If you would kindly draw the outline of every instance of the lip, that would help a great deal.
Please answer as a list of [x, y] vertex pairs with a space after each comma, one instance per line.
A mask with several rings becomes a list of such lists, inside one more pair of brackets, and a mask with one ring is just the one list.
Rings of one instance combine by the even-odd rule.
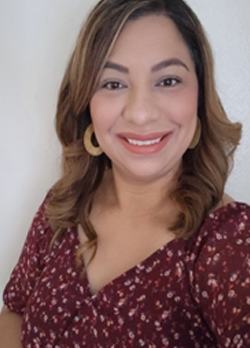
[[133, 140], [144, 141], [148, 141], [164, 137], [165, 136], [170, 133], [162, 132], [156, 132], [148, 134], [140, 134], [129, 132], [126, 132], [122, 133], [118, 133], [117, 136], [121, 138], [128, 138]]
[[[163, 148], [167, 143], [172, 134], [172, 132], [158, 132], [147, 134], [139, 134], [128, 132], [124, 132], [126, 133], [121, 133], [117, 134], [117, 136], [121, 144], [130, 152], [134, 154], [142, 155], [146, 155], [155, 154], [161, 151]], [[137, 141], [150, 141], [155, 140], [160, 138], [161, 140], [159, 142], [149, 145], [143, 145], [141, 146], [129, 143], [126, 138]]]

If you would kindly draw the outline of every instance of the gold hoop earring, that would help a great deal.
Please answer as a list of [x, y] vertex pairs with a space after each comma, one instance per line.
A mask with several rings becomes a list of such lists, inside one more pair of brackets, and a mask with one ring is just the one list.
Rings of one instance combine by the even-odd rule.
[[83, 141], [84, 146], [87, 152], [91, 155], [96, 157], [97, 156], [101, 155], [103, 152], [100, 146], [94, 146], [92, 142], [92, 138], [94, 134], [94, 130], [92, 122], [86, 129], [84, 134]]
[[189, 149], [193, 149], [198, 145], [201, 135], [201, 122], [198, 116], [197, 120], [196, 129], [192, 140], [189, 146]]

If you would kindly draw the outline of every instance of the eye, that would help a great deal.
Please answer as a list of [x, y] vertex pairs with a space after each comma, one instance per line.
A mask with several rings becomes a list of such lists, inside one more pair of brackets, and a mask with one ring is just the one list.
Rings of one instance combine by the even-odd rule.
[[121, 83], [116, 81], [110, 81], [105, 83], [102, 85], [102, 89], [103, 88], [110, 90], [116, 90], [121, 89], [126, 87]]
[[166, 78], [159, 82], [157, 85], [163, 87], [173, 87], [181, 82], [182, 81], [178, 78], [172, 77], [168, 78]]

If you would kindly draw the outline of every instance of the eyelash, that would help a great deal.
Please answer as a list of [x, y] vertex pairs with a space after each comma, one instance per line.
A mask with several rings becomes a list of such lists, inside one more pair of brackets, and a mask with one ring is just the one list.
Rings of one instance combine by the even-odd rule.
[[[116, 90], [121, 89], [126, 87], [121, 83], [116, 81], [110, 81], [105, 83], [102, 86], [102, 88], [110, 90]], [[115, 89], [114, 87], [113, 89], [114, 85], [116, 85]]]
[[157, 86], [166, 87], [173, 87], [182, 82], [181, 81], [179, 78], [173, 77], [168, 77], [170, 78], [166, 78], [160, 81], [157, 85]]
[[[165, 88], [169, 87], [173, 87], [182, 82], [181, 81], [179, 78], [174, 77], [170, 77], [162, 80], [158, 83], [157, 84], [156, 86], [165, 87]], [[102, 86], [102, 88], [110, 90], [119, 90], [127, 87], [121, 83], [117, 81], [110, 81], [105, 83]]]

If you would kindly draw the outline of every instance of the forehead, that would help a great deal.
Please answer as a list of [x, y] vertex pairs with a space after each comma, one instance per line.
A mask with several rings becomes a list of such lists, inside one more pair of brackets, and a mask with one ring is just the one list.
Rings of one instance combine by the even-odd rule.
[[163, 15], [148, 15], [135, 20], [130, 20], [126, 23], [113, 47], [109, 58], [129, 61], [139, 55], [144, 55], [144, 59], [150, 58], [153, 60], [162, 59], [164, 55], [166, 59], [171, 57], [183, 58], [192, 61], [189, 50], [181, 34], [173, 21], [169, 18]]

